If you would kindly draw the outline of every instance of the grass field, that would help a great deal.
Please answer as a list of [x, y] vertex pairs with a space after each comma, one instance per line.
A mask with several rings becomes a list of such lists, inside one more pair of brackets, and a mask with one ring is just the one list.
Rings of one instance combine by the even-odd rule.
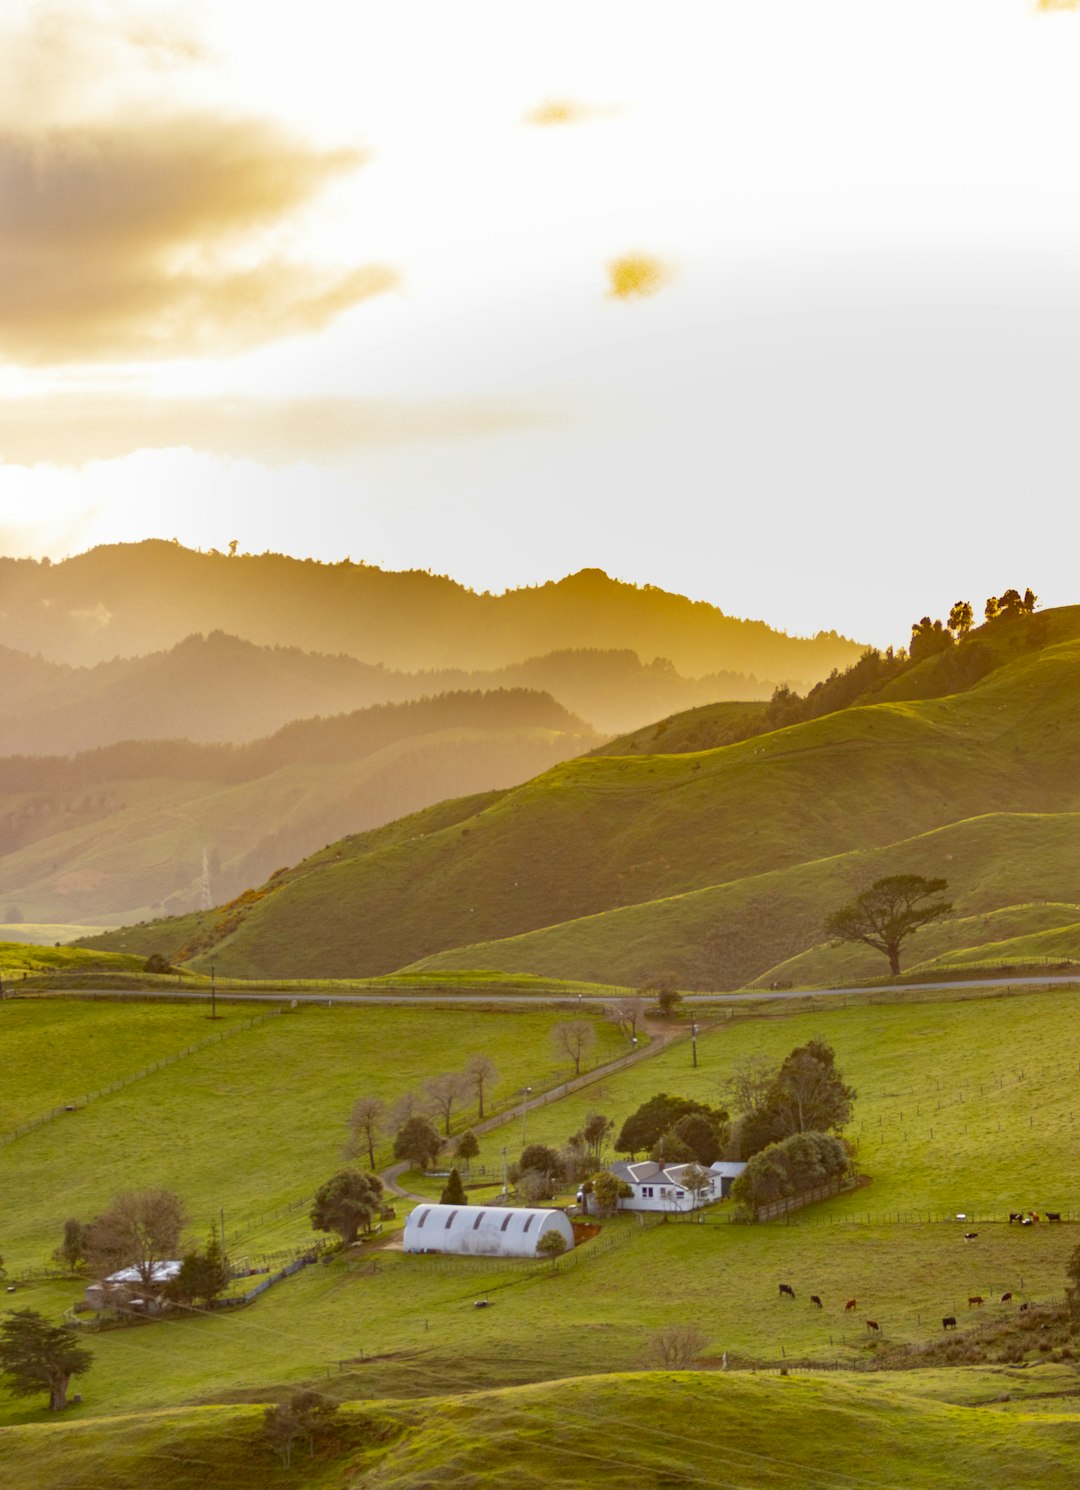
[[311, 1458], [301, 1449], [290, 1472], [257, 1441], [262, 1409], [254, 1405], [192, 1407], [153, 1414], [1, 1430], [0, 1487], [7, 1490], [46, 1484], [50, 1490], [143, 1490], [250, 1490], [301, 1483], [310, 1490], [428, 1490], [445, 1484], [469, 1490], [493, 1490], [511, 1481], [525, 1490], [601, 1486], [622, 1490], [701, 1485], [721, 1490], [954, 1490], [975, 1486], [998, 1490], [1024, 1482], [1061, 1490], [1075, 1486], [1077, 1411], [1055, 1395], [1069, 1385], [1053, 1367], [1028, 1371], [934, 1372], [827, 1378], [657, 1372], [595, 1377], [410, 1403], [383, 1399], [343, 1409], [327, 1443]]
[[[569, 1071], [551, 1047], [551, 1027], [566, 1015], [546, 1010], [498, 1014], [469, 1010], [303, 1007], [246, 1029], [256, 1009], [224, 1006], [221, 1024], [211, 1025], [202, 1006], [157, 1006], [29, 1000], [0, 1004], [4, 1064], [15, 1073], [6, 1108], [15, 1123], [27, 1120], [58, 1099], [71, 1097], [79, 1050], [95, 1025], [93, 1069], [84, 1070], [79, 1094], [100, 1071], [99, 1086], [226, 1029], [239, 1031], [97, 1101], [35, 1129], [0, 1150], [4, 1203], [2, 1248], [9, 1270], [41, 1265], [56, 1246], [66, 1217], [91, 1218], [119, 1190], [164, 1184], [184, 1199], [199, 1238], [224, 1208], [228, 1234], [254, 1252], [302, 1243], [312, 1236], [304, 1208], [276, 1218], [268, 1214], [307, 1196], [340, 1165], [348, 1114], [355, 1098], [365, 1093], [392, 1099], [447, 1070], [461, 1069], [470, 1054], [482, 1049], [493, 1058], [502, 1079], [492, 1098], [506, 1101], [526, 1084], [538, 1089], [565, 1078]], [[597, 1061], [623, 1051], [626, 1044], [606, 1022], [598, 1019]], [[55, 1071], [32, 1070], [45, 1065], [50, 1047], [59, 1050]]]
[[[820, 945], [825, 915], [871, 877], [901, 870], [946, 876], [959, 920], [1015, 906], [1067, 903], [1077, 874], [1076, 815], [1080, 807], [1073, 752], [1080, 671], [1080, 642], [1073, 637], [1016, 657], [963, 694], [854, 707], [725, 747], [680, 754], [579, 758], [483, 804], [414, 818], [337, 843], [277, 878], [235, 915], [213, 918], [195, 960], [242, 976], [377, 973], [409, 966], [484, 967], [631, 983], [670, 974], [684, 987], [737, 987]], [[119, 946], [124, 934], [94, 939], [100, 946]], [[1062, 613], [1075, 632], [1080, 611]]]

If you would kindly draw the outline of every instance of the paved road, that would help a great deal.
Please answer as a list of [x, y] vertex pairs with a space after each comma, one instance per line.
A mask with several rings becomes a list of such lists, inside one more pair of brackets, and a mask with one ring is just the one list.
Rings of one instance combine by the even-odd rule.
[[[611, 1002], [612, 995], [513, 994], [485, 992], [463, 993], [325, 993], [264, 990], [256, 993], [236, 992], [219, 989], [216, 997], [223, 1002], [275, 1002], [331, 1005], [504, 1004], [540, 1005], [553, 1002], [571, 1006]], [[727, 993], [701, 993], [684, 995], [684, 1004], [732, 1003], [746, 1001], [765, 1001], [880, 993], [901, 990], [926, 991], [989, 988], [1010, 986], [1038, 988], [1080, 986], [1080, 975], [1012, 976], [885, 985], [779, 990], [755, 990]], [[186, 1000], [209, 1002], [210, 992], [185, 989], [163, 990], [118, 990], [57, 987], [48, 991], [86, 997]], [[18, 983], [8, 986], [9, 997], [18, 995]]]

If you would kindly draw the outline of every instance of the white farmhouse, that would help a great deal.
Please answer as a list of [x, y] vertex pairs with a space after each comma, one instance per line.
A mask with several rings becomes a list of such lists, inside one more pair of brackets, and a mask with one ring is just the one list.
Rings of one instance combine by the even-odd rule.
[[568, 1251], [574, 1244], [573, 1227], [563, 1212], [551, 1209], [494, 1207], [439, 1204], [420, 1204], [407, 1217], [403, 1241], [404, 1252], [439, 1252], [488, 1256], [535, 1257], [542, 1237], [554, 1231], [561, 1236]]
[[709, 1178], [705, 1189], [695, 1194], [686, 1188], [684, 1181], [689, 1164], [663, 1165], [652, 1160], [636, 1162], [618, 1162], [610, 1166], [610, 1171], [630, 1188], [632, 1194], [619, 1200], [619, 1210], [643, 1211], [684, 1212], [693, 1210], [727, 1197], [733, 1180], [745, 1167], [744, 1163], [718, 1160], [706, 1172]]

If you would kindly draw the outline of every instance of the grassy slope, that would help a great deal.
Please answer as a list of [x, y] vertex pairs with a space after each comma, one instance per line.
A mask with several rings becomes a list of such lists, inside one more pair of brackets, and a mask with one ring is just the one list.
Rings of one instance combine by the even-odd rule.
[[[513, 1483], [523, 1490], [602, 1485], [612, 1490], [644, 1490], [672, 1484], [830, 1490], [881, 1490], [894, 1483], [934, 1490], [979, 1484], [989, 1490], [1026, 1482], [1062, 1490], [1075, 1484], [1077, 1416], [1068, 1405], [1030, 1400], [1016, 1413], [992, 1405], [995, 1394], [1024, 1392], [1022, 1373], [971, 1373], [971, 1386], [982, 1395], [977, 1407], [934, 1398], [926, 1381], [908, 1374], [827, 1380], [645, 1371], [630, 1376], [562, 1380], [539, 1388], [502, 1389], [467, 1398], [447, 1397], [416, 1406], [398, 1401], [377, 1401], [342, 1413], [332, 1440], [312, 1461], [302, 1450], [290, 1474], [255, 1441], [261, 1415], [259, 1407], [201, 1408], [113, 1423], [96, 1420], [6, 1431], [0, 1481], [5, 1490], [47, 1482], [51, 1490], [135, 1490], [150, 1482], [162, 1490], [235, 1490], [300, 1482], [314, 1490], [358, 1486], [379, 1490], [428, 1490], [443, 1483], [474, 1490]], [[1052, 1389], [1061, 1383], [1045, 1372], [1038, 1385]], [[954, 1371], [945, 1391], [967, 1379]]]
[[[57, 829], [0, 858], [0, 894], [18, 901], [25, 914], [41, 920], [76, 921], [87, 916], [118, 922], [161, 913], [164, 906], [198, 901], [204, 850], [213, 848], [220, 864], [218, 879], [242, 889], [260, 882], [276, 868], [340, 836], [343, 825], [355, 832], [455, 793], [512, 784], [581, 749], [589, 737], [525, 725], [511, 730], [449, 729], [410, 737], [353, 760], [290, 765], [239, 784], [149, 778], [96, 784], [122, 805], [103, 816], [60, 818]], [[0, 797], [3, 809], [16, 812], [38, 793]]]
[[[493, 1100], [507, 1100], [526, 1083], [538, 1088], [564, 1078], [566, 1070], [551, 1045], [551, 1027], [562, 1015], [544, 1010], [507, 1014], [445, 1010], [304, 1008], [246, 1029], [254, 1010], [225, 1006], [218, 1024], [208, 1022], [203, 1006], [144, 1010], [125, 1004], [59, 1004], [50, 1000], [0, 1004], [5, 1058], [19, 1074], [3, 1101], [6, 1129], [54, 1105], [144, 1068], [155, 1060], [226, 1031], [231, 1036], [31, 1132], [0, 1151], [4, 1193], [3, 1250], [9, 1270], [43, 1264], [58, 1242], [65, 1218], [94, 1216], [120, 1190], [158, 1184], [174, 1189], [185, 1201], [198, 1237], [223, 1206], [230, 1236], [244, 1233], [250, 1250], [303, 1243], [311, 1235], [305, 1211], [266, 1221], [265, 1214], [308, 1195], [340, 1165], [348, 1114], [355, 1098], [366, 1093], [392, 1100], [430, 1076], [461, 1067], [475, 1050], [489, 1053], [502, 1076]], [[597, 1060], [622, 1047], [613, 1027], [600, 1020]], [[47, 1050], [70, 1043], [70, 1051], [50, 1061], [50, 1074], [32, 1072]]]
[[[585, 758], [569, 762], [506, 794], [471, 820], [411, 842], [359, 853], [339, 844], [340, 860], [319, 855], [282, 879], [275, 894], [256, 904], [215, 951], [218, 966], [240, 974], [314, 972], [330, 975], [385, 971], [447, 949], [506, 937], [616, 909], [890, 844], [994, 812], [1059, 813], [1080, 805], [1071, 741], [1080, 693], [1080, 642], [1065, 642], [1003, 668], [968, 693], [936, 700], [856, 708], [712, 752], [638, 759]], [[717, 949], [705, 986], [750, 978], [819, 939], [813, 934], [747, 965]], [[836, 896], [834, 879], [812, 890], [815, 928]], [[664, 938], [648, 949], [653, 968], [690, 944]], [[962, 899], [972, 891], [950, 864], [939, 864]], [[1059, 873], [1049, 899], [1065, 899], [1066, 877]], [[553, 973], [538, 961], [531, 971]]]

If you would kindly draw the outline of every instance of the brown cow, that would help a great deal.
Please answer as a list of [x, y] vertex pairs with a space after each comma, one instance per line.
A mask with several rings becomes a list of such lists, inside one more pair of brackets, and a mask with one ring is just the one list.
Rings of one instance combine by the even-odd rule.
[[973, 1306], [981, 1306], [984, 1301], [982, 1296], [974, 1295], [976, 1296], [969, 1296], [967, 1301], [969, 1309]]
[[851, 1298], [845, 1303], [845, 1311], [854, 1311], [857, 1306], [857, 1302], [855, 1298]]
[[877, 1321], [868, 1319], [865, 1322], [867, 1329], [873, 1331], [880, 1331], [880, 1326]]
[[1013, 1294], [1011, 1291], [1007, 1291], [1001, 1295], [1000, 1302], [1004, 1303], [1011, 1302], [1013, 1298]]
[[823, 1307], [822, 1302], [820, 1297], [816, 1295], [810, 1295], [810, 1303], [821, 1309]]

